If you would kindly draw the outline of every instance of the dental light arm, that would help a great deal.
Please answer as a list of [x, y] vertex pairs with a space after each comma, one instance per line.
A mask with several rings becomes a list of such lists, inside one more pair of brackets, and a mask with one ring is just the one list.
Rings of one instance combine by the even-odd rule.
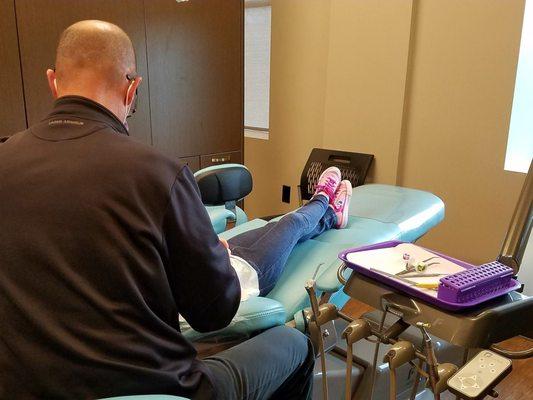
[[498, 261], [512, 268], [517, 273], [520, 267], [522, 260], [529, 238], [533, 224], [533, 163], [531, 163], [516, 207], [502, 247]]
[[[502, 247], [498, 261], [512, 268], [516, 274], [521, 266], [522, 260], [530, 235], [533, 224], [533, 163], [531, 163], [516, 207]], [[513, 351], [504, 349], [494, 344], [490, 349], [499, 354], [514, 359], [523, 359], [533, 357], [533, 348], [519, 351]]]

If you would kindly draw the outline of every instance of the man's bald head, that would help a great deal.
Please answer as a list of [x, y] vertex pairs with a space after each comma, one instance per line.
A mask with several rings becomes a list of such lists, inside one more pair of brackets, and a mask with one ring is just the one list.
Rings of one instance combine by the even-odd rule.
[[69, 86], [82, 83], [77, 81], [91, 75], [99, 81], [99, 83], [109, 88], [115, 87], [126, 84], [126, 74], [135, 75], [136, 67], [134, 48], [129, 37], [120, 27], [107, 22], [95, 20], [84, 20], [70, 26], [61, 34], [56, 55], [56, 76], [59, 86]]
[[69, 96], [81, 96], [92, 100], [102, 105], [115, 114], [120, 121], [124, 122], [131, 109], [136, 91], [142, 80], [136, 73], [135, 53], [131, 40], [122, 29], [111, 23], [95, 20], [87, 20], [75, 23], [66, 29], [61, 35], [57, 49], [55, 70], [49, 69], [46, 72], [49, 87], [54, 98]]

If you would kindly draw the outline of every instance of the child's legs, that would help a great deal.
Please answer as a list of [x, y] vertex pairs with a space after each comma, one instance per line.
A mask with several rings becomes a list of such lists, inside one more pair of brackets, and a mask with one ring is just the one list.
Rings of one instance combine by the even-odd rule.
[[[285, 216], [270, 228], [254, 243], [250, 246], [231, 246], [233, 254], [241, 257], [253, 265], [258, 273], [259, 283], [261, 295], [264, 295], [270, 291], [277, 281], [282, 272], [287, 260], [295, 245], [303, 238], [309, 238], [311, 234], [317, 234], [332, 226], [329, 222], [331, 218], [329, 216], [326, 222], [321, 223], [322, 218], [328, 209], [328, 200], [322, 196], [317, 196], [303, 207]], [[317, 227], [320, 222], [321, 226]]]
[[305, 241], [313, 238], [319, 235], [335, 226], [337, 219], [335, 211], [329, 206], [325, 213], [316, 226], [313, 230], [306, 235], [302, 236], [298, 242], [299, 243], [305, 242]]
[[[236, 247], [250, 247], [257, 242], [273, 228], [279, 221], [273, 221], [275, 222], [270, 222], [262, 227], [247, 231], [228, 239], [230, 249], [234, 249]], [[336, 222], [336, 217], [335, 213], [331, 207], [328, 207], [320, 220], [312, 231], [300, 238], [299, 243], [311, 239], [332, 228]]]
[[[282, 220], [293, 213], [286, 215], [278, 221], [270, 222], [262, 227], [247, 231], [246, 231], [227, 240], [232, 250], [237, 247], [250, 247], [261, 240], [262, 237], [266, 235]], [[316, 236], [333, 226], [334, 222], [330, 223], [331, 218], [336, 218], [334, 213], [331, 207], [327, 207], [325, 214], [323, 214], [316, 226], [311, 232], [304, 236], [305, 240]], [[310, 203], [295, 211], [296, 212], [301, 212], [309, 214], [309, 207]], [[320, 196], [318, 197], [322, 199], [324, 197]]]
[[277, 222], [277, 221], [273, 222], [270, 222], [263, 226], [252, 230], [246, 231], [227, 240], [231, 249], [238, 247], [250, 247], [259, 240], [263, 236], [269, 232]]

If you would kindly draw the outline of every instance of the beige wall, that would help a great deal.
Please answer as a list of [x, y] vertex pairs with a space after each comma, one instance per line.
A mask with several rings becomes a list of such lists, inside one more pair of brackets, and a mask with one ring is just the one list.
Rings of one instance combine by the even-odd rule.
[[503, 171], [520, 38], [524, 4], [523, 0], [425, 0], [418, 3], [413, 47], [412, 66], [402, 152], [402, 163], [398, 172], [398, 185], [427, 189], [445, 199], [447, 216], [444, 222], [420, 243], [437, 248], [453, 255], [477, 262], [484, 262], [497, 256], [523, 182], [524, 174]]
[[[443, 198], [447, 206], [447, 219], [423, 239], [420, 243], [474, 262], [483, 262], [496, 256], [523, 180], [523, 175], [503, 171], [503, 167], [520, 37], [524, 0], [272, 0], [271, 117], [270, 141], [245, 139], [245, 162], [254, 174], [255, 190], [246, 203], [246, 209], [252, 217], [287, 211], [297, 205], [296, 187], [300, 174], [312, 146], [373, 153], [377, 157], [370, 179], [375, 182], [397, 184], [432, 191]], [[292, 185], [292, 205], [281, 204], [281, 184]]]
[[[262, 216], [289, 211], [297, 205], [296, 185], [310, 150], [314, 147], [320, 147], [322, 142], [327, 63], [330, 4], [329, 0], [272, 0], [272, 35], [270, 113], [270, 140], [245, 139], [245, 163], [252, 172], [254, 179], [254, 190], [245, 203], [247, 212], [253, 216]], [[281, 187], [284, 183], [292, 186], [292, 205], [281, 203]]]
[[397, 167], [409, 48], [412, 0], [332, 0], [331, 4], [327, 82], [323, 138], [323, 147], [342, 150], [375, 154], [375, 159], [371, 179], [379, 183], [395, 184]]

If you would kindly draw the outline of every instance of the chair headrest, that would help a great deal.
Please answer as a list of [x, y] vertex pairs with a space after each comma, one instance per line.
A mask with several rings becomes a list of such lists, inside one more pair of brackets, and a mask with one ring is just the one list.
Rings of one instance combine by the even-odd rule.
[[208, 167], [198, 171], [194, 174], [197, 183], [200, 190], [203, 203], [207, 205], [223, 205], [229, 202], [241, 200], [251, 192], [253, 187], [253, 182], [251, 173], [246, 167], [240, 164], [223, 164], [215, 166]]

